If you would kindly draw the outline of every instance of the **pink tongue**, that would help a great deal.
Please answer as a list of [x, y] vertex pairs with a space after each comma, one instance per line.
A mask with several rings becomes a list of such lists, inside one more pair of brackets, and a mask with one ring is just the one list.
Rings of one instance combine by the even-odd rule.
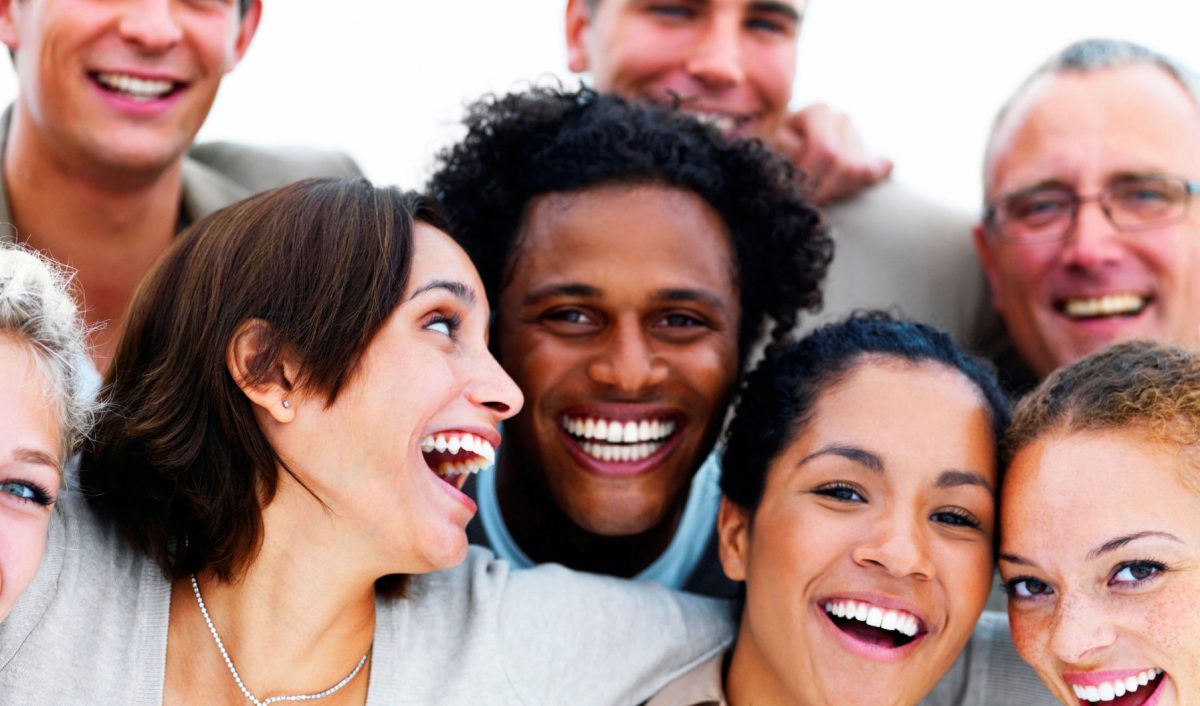
[[863, 622], [856, 620], [850, 620], [839, 623], [840, 629], [862, 641], [877, 646], [892, 648], [896, 647], [892, 632], [873, 627]]

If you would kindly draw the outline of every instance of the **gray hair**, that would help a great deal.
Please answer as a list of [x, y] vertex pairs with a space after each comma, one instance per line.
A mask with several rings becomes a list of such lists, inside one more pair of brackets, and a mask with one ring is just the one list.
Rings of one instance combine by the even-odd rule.
[[86, 331], [69, 291], [71, 278], [61, 267], [33, 251], [16, 245], [0, 243], [0, 335], [9, 334], [31, 345], [38, 368], [43, 372], [59, 412], [62, 435], [62, 463], [66, 463], [80, 442], [90, 431], [95, 409], [95, 373], [85, 345]]
[[1200, 77], [1192, 69], [1169, 57], [1137, 43], [1124, 40], [1105, 38], [1091, 38], [1075, 42], [1053, 55], [1028, 77], [1022, 83], [1001, 108], [993, 122], [988, 136], [985, 162], [990, 163], [996, 135], [1013, 107], [1035, 81], [1044, 76], [1065, 73], [1092, 73], [1104, 70], [1139, 65], [1148, 65], [1159, 69], [1172, 78], [1186, 91], [1193, 101], [1200, 105]]

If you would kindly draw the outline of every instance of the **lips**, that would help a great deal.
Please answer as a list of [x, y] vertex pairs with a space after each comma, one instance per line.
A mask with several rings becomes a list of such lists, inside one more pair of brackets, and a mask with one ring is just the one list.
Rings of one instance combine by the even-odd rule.
[[490, 441], [470, 432], [456, 431], [444, 431], [428, 435], [421, 440], [421, 450], [425, 460], [431, 471], [445, 482], [460, 491], [468, 477], [493, 464], [496, 454], [494, 446]]
[[822, 606], [837, 628], [854, 639], [878, 648], [893, 649], [902, 647], [910, 643], [920, 634], [926, 632], [923, 622], [918, 616], [902, 609], [889, 608], [861, 600], [841, 599], [830, 599], [823, 602]]
[[101, 89], [136, 102], [148, 102], [165, 98], [175, 93], [183, 88], [186, 84], [166, 78], [153, 78], [117, 72], [100, 71], [91, 73], [90, 77]]
[[1162, 682], [1163, 669], [1158, 668], [1150, 668], [1139, 671], [1122, 674], [1109, 672], [1094, 674], [1063, 675], [1082, 705], [1100, 702], [1110, 703], [1114, 706], [1140, 706], [1151, 702]]
[[571, 451], [584, 467], [602, 475], [630, 476], [639, 474], [657, 466], [676, 445], [683, 425], [676, 413], [660, 410], [636, 410], [624, 409], [618, 413], [594, 410], [569, 412], [558, 417], [561, 429]]

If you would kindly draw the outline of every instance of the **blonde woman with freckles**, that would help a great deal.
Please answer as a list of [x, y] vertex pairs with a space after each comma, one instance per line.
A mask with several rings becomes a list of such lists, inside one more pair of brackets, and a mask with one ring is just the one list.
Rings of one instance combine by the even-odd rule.
[[1200, 355], [1192, 351], [1143, 342], [1115, 345], [1054, 373], [1020, 404], [1007, 437], [1008, 473], [1003, 495], [1000, 568], [1009, 597], [1010, 621], [1016, 648], [1063, 704], [1109, 703], [1118, 706], [1174, 706], [1200, 703], [1200, 523]]

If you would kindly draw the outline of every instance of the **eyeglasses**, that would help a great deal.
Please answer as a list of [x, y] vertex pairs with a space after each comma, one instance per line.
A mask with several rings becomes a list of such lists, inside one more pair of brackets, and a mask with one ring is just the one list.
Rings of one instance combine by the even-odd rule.
[[1018, 245], [1056, 242], [1064, 239], [1075, 224], [1081, 204], [1096, 200], [1109, 222], [1119, 231], [1138, 231], [1158, 228], [1181, 222], [1186, 218], [1192, 195], [1200, 192], [1200, 183], [1173, 177], [1147, 176], [1124, 179], [1109, 184], [1096, 195], [1084, 197], [1064, 186], [1039, 186], [1005, 195], [989, 204], [985, 213], [985, 221], [1001, 241]]

